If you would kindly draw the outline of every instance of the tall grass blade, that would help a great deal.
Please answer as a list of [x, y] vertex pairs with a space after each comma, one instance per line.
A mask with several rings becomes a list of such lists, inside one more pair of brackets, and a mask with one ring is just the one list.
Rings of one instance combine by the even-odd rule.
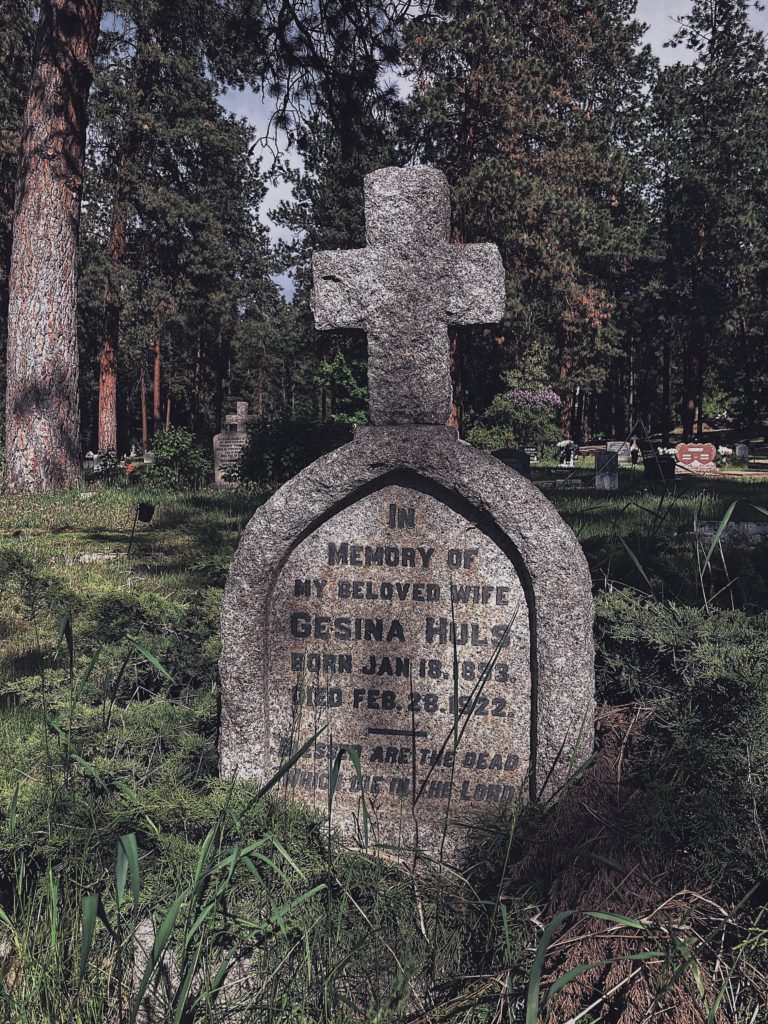
[[135, 1024], [144, 999], [157, 966], [161, 961], [168, 945], [180, 910], [184, 902], [188, 897], [187, 893], [183, 891], [174, 901], [166, 913], [156, 933], [152, 948], [140, 982], [136, 991], [131, 1009], [130, 1024]]
[[734, 511], [739, 501], [733, 501], [724, 514], [716, 530], [704, 560], [702, 571], [707, 568], [711, 560], [713, 554], [725, 529], [730, 521]]
[[654, 597], [656, 596], [652, 585], [646, 573], [639, 560], [621, 535], [619, 533], [618, 538], [633, 563], [648, 587], [650, 595]]
[[81, 985], [87, 968], [87, 964], [91, 949], [98, 915], [100, 896], [96, 893], [90, 893], [82, 899], [82, 926], [79, 961], [78, 987]]
[[131, 890], [134, 912], [138, 911], [141, 885], [137, 842], [135, 832], [122, 836], [118, 841], [117, 864], [117, 893], [118, 905], [122, 904], [127, 877], [130, 872], [131, 884]]
[[129, 635], [128, 639], [135, 650], [161, 675], [175, 685], [175, 681], [168, 671], [164, 668], [157, 658], [153, 655], [140, 644], [137, 639]]

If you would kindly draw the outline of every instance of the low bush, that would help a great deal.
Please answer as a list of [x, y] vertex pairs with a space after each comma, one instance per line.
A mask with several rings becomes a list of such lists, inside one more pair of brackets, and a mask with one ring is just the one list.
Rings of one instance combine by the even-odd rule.
[[291, 477], [321, 456], [352, 440], [354, 429], [351, 423], [329, 421], [321, 423], [301, 418], [262, 421], [250, 428], [248, 441], [241, 455], [239, 470], [239, 480], [258, 482], [262, 481], [281, 482]]

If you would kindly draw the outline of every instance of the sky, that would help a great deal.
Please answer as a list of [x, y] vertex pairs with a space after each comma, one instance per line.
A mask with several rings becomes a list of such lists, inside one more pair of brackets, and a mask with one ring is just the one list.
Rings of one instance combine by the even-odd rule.
[[[691, 0], [638, 0], [636, 18], [649, 26], [644, 40], [650, 44], [654, 53], [664, 65], [690, 59], [690, 52], [683, 47], [673, 49], [664, 46], [676, 30], [676, 18], [690, 10]], [[248, 119], [255, 127], [260, 137], [266, 133], [272, 107], [271, 102], [249, 90], [241, 91], [231, 90], [221, 99], [226, 109]], [[287, 233], [270, 219], [270, 212], [282, 199], [290, 197], [290, 187], [281, 181], [277, 180], [269, 184], [268, 192], [260, 210], [260, 218], [268, 226], [271, 240], [275, 242], [288, 237]], [[751, 15], [752, 24], [768, 34], [768, 11], [753, 11]], [[292, 294], [292, 285], [288, 278], [283, 275], [275, 279], [288, 297]], [[271, 165], [271, 151], [265, 146], [262, 151], [263, 166], [266, 171]]]

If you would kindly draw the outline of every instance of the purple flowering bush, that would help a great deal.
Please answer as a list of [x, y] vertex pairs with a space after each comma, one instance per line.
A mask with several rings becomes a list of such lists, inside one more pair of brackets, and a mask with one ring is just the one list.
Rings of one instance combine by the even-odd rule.
[[549, 385], [536, 386], [515, 386], [494, 399], [479, 423], [474, 425], [466, 437], [475, 446], [491, 450], [507, 447], [535, 447], [540, 455], [552, 449], [562, 435], [558, 423], [562, 399]]

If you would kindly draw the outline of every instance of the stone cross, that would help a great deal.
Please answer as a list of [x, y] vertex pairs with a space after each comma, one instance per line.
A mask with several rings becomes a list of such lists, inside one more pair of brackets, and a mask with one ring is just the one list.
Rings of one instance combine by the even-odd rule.
[[426, 167], [384, 168], [365, 177], [366, 249], [326, 251], [313, 254], [313, 310], [317, 329], [356, 328], [367, 331], [369, 403], [371, 419], [375, 425], [418, 424], [444, 425], [449, 417], [452, 397], [448, 325], [498, 322], [503, 317], [505, 295], [503, 266], [496, 244], [450, 245], [450, 198], [447, 180], [441, 171]]
[[245, 433], [247, 425], [259, 418], [248, 412], [249, 404], [243, 401], [236, 402], [236, 413], [225, 416], [225, 424], [228, 429], [235, 428], [236, 432], [241, 433]]

